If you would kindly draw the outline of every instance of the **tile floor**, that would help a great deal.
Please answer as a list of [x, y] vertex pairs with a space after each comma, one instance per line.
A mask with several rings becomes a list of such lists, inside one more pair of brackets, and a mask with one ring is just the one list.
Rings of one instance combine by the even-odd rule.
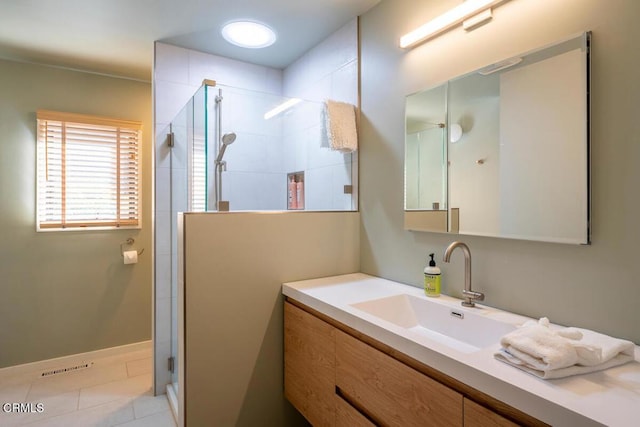
[[[93, 360], [93, 365], [87, 369], [45, 377], [41, 377], [41, 372], [24, 373], [0, 379], [0, 421], [0, 426], [5, 427], [21, 426], [40, 427], [108, 427], [112, 426], [127, 427], [175, 427], [176, 425], [165, 395], [154, 397], [151, 390], [152, 384], [152, 366], [151, 349], [132, 352]], [[32, 412], [21, 413], [5, 412], [4, 408], [6, 403], [25, 403], [42, 404], [43, 411], [39, 412], [34, 404]]]

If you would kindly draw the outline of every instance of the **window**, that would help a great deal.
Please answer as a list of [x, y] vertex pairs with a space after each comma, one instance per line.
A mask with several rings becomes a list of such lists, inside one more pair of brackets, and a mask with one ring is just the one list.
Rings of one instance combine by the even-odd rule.
[[38, 189], [37, 210], [37, 230], [116, 228], [140, 228], [140, 184], [139, 143], [141, 135], [141, 122], [117, 120], [100, 117], [40, 110], [37, 114]]

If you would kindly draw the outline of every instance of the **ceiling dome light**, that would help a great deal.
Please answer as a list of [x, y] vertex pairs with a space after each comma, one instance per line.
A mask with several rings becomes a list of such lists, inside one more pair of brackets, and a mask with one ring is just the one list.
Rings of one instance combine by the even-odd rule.
[[222, 35], [227, 41], [235, 45], [246, 48], [263, 48], [272, 45], [276, 40], [276, 35], [273, 30], [261, 23], [249, 21], [236, 21], [226, 24], [222, 29]]

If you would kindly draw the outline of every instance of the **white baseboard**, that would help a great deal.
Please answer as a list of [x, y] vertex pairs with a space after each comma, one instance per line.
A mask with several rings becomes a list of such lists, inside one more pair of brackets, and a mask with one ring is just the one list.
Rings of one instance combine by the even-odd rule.
[[152, 350], [152, 340], [141, 342], [87, 352], [23, 364], [2, 368], [0, 370], [0, 381], [7, 378], [30, 373], [44, 371], [54, 369], [58, 367], [78, 364], [88, 360], [107, 358], [124, 354], [135, 351]]

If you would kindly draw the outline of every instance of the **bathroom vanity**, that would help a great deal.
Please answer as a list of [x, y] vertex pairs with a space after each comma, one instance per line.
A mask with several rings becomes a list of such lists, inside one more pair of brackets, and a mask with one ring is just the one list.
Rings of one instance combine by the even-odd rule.
[[[634, 362], [601, 372], [549, 381], [542, 380], [493, 359], [493, 354], [500, 348], [499, 336], [520, 325], [529, 318], [480, 305], [473, 308], [463, 308], [458, 300], [444, 295], [434, 300], [423, 296], [421, 289], [358, 273], [284, 284], [285, 306], [285, 396], [314, 426], [429, 425], [461, 426], [572, 425], [638, 425], [635, 410], [640, 402], [640, 363]], [[433, 326], [416, 321], [416, 310], [430, 313]]]

